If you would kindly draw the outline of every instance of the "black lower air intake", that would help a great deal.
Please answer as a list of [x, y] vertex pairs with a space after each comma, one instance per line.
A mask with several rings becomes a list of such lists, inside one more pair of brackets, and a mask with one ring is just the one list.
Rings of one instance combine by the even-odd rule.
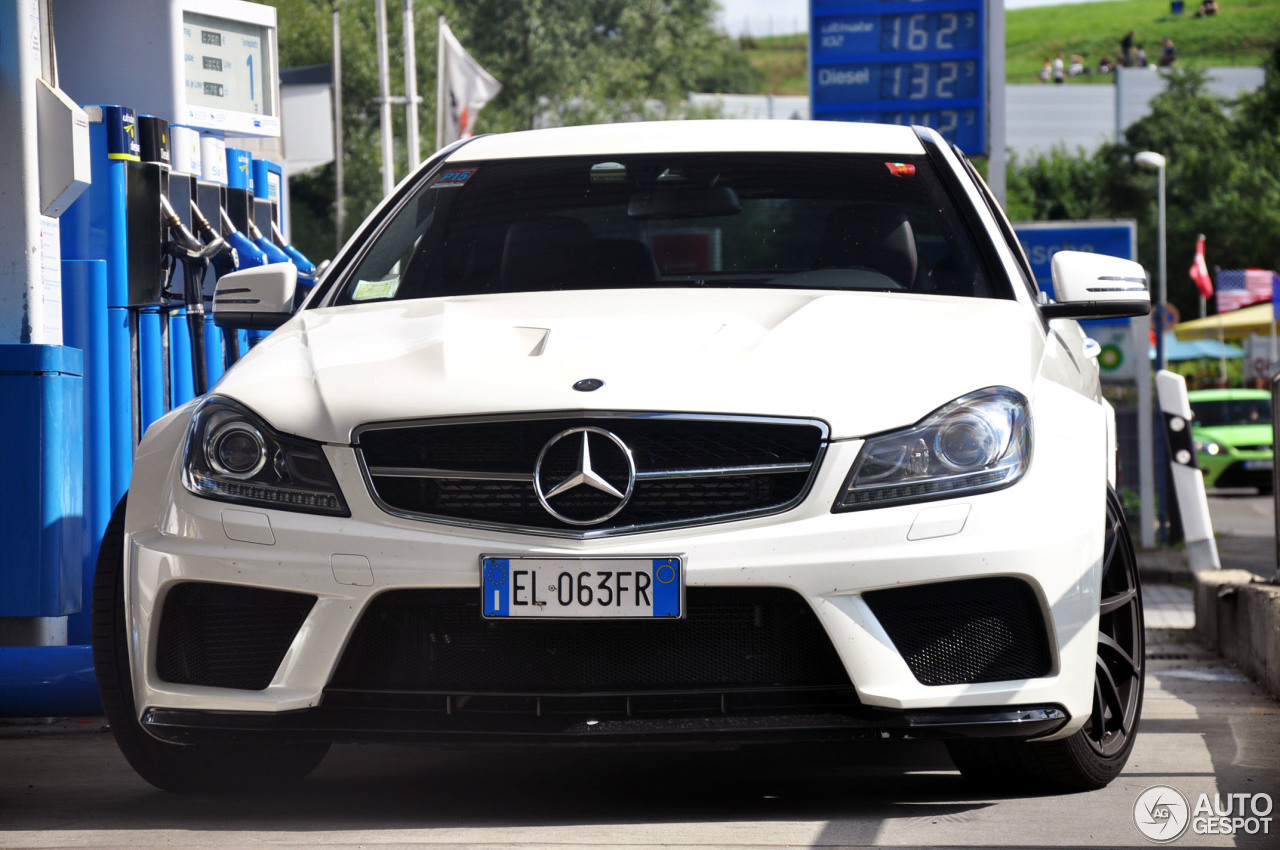
[[1032, 588], [1022, 580], [1002, 577], [927, 584], [868, 592], [863, 597], [918, 680], [924, 685], [951, 685], [1034, 678], [1049, 674], [1052, 665], [1045, 624], [1039, 602]]

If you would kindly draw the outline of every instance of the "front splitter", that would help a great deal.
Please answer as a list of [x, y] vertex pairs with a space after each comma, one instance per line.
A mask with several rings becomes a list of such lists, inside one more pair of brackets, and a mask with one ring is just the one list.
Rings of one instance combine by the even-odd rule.
[[143, 727], [157, 739], [182, 744], [218, 743], [231, 740], [358, 741], [402, 741], [430, 743], [524, 745], [680, 745], [773, 743], [812, 740], [849, 740], [870, 738], [937, 739], [1012, 738], [1030, 739], [1050, 735], [1068, 723], [1069, 716], [1061, 707], [1051, 705], [979, 709], [947, 709], [897, 711], [860, 707], [856, 711], [725, 716], [619, 718], [569, 717], [481, 716], [395, 708], [320, 707], [279, 713], [225, 712], [162, 708], [147, 709], [142, 718]]

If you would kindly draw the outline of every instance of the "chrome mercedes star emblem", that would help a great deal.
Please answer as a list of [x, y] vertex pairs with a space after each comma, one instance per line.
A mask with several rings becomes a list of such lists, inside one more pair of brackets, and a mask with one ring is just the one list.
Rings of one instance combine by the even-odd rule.
[[[635, 484], [636, 470], [631, 451], [621, 439], [605, 429], [589, 426], [581, 426], [560, 432], [547, 442], [539, 454], [534, 471], [534, 488], [540, 503], [554, 517], [570, 525], [593, 525], [611, 518], [620, 512], [630, 499]], [[601, 498], [599, 494], [603, 494], [606, 510], [602, 512]], [[572, 467], [566, 475], [564, 467]], [[593, 461], [593, 443], [596, 453]], [[558, 507], [551, 503], [556, 499]]]

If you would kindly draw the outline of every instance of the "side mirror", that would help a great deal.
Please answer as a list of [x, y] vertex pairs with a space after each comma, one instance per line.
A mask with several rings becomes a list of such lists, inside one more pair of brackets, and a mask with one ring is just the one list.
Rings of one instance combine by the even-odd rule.
[[1052, 256], [1052, 279], [1057, 301], [1040, 307], [1045, 318], [1095, 319], [1138, 316], [1148, 314], [1151, 309], [1146, 272], [1139, 263], [1110, 256], [1086, 252], [1060, 251]]
[[224, 276], [218, 280], [213, 299], [213, 315], [215, 324], [219, 327], [232, 329], [273, 330], [292, 317], [297, 283], [297, 268], [291, 263], [275, 263], [235, 272]]

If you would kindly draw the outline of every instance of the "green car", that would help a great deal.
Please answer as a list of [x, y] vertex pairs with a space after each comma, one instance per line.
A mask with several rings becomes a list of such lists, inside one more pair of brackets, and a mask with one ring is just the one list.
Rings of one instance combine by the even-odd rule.
[[1199, 467], [1203, 470], [1206, 487], [1256, 487], [1262, 494], [1273, 491], [1273, 441], [1271, 396], [1269, 391], [1254, 389], [1211, 389], [1188, 392], [1193, 414], [1193, 433]]

